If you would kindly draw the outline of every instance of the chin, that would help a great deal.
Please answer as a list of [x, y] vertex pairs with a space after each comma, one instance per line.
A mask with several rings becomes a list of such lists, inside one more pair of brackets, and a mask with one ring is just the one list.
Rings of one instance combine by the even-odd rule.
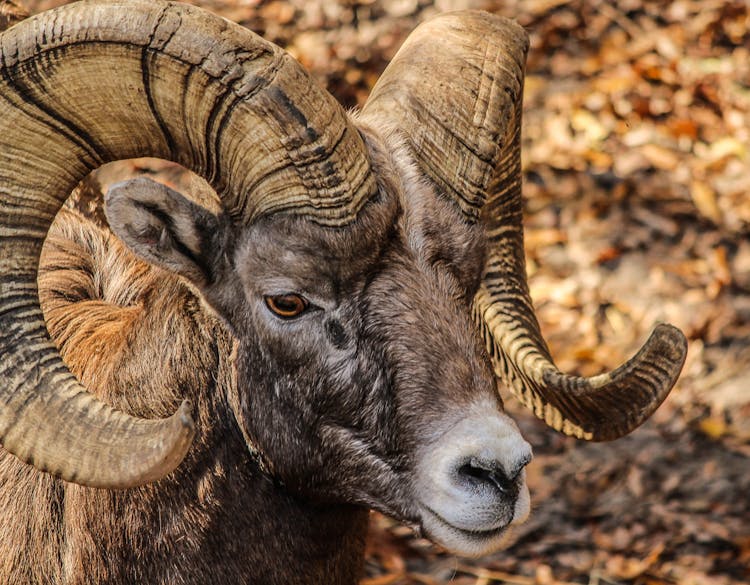
[[525, 485], [520, 491], [516, 500], [512, 517], [509, 521], [499, 521], [497, 526], [488, 527], [479, 525], [474, 530], [469, 523], [462, 522], [460, 527], [447, 520], [434, 510], [424, 505], [420, 505], [421, 517], [421, 528], [424, 535], [431, 540], [451, 553], [459, 556], [474, 558], [483, 556], [505, 548], [510, 544], [514, 528], [522, 524], [528, 519], [530, 508], [530, 500], [528, 490]]

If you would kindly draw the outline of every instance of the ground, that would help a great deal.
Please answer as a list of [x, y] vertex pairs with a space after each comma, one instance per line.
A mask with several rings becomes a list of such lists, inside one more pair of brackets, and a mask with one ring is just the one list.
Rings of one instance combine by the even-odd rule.
[[[415, 24], [443, 10], [480, 7], [518, 20], [531, 35], [524, 109], [524, 154], [527, 255], [532, 294], [553, 355], [562, 370], [586, 375], [614, 368], [634, 352], [656, 322], [667, 321], [679, 326], [689, 338], [689, 354], [680, 382], [650, 422], [622, 440], [604, 444], [586, 444], [554, 433], [506, 400], [536, 452], [528, 473], [534, 508], [530, 521], [518, 530], [509, 549], [477, 560], [460, 560], [441, 551], [385, 518], [374, 514], [364, 585], [453, 583], [483, 585], [502, 583], [525, 585], [583, 584], [684, 585], [737, 585], [750, 583], [750, 4], [742, 0], [577, 0], [341, 0], [207, 0], [194, 2], [241, 23], [288, 49], [349, 108], [363, 104], [375, 80]], [[33, 12], [64, 2], [43, 0], [26, 2]]]

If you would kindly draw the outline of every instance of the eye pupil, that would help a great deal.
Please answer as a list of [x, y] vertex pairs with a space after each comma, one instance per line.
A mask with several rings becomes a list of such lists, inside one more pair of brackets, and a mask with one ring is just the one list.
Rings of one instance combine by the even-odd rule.
[[296, 294], [286, 294], [282, 295], [272, 295], [264, 297], [267, 306], [273, 313], [279, 317], [287, 319], [293, 318], [299, 315], [308, 308], [308, 301], [301, 296]]

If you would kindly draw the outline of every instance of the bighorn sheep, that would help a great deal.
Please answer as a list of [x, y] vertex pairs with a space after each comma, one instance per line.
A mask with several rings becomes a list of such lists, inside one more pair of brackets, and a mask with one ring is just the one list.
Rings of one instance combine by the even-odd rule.
[[[673, 326], [659, 325], [637, 356], [615, 371], [586, 380], [558, 372], [539, 333], [525, 281], [521, 220], [519, 130], [526, 36], [517, 24], [481, 12], [447, 14], [417, 28], [396, 56], [359, 115], [350, 117], [285, 52], [240, 27], [194, 7], [152, 0], [75, 3], [21, 22], [0, 37], [0, 430], [0, 583], [327, 583], [354, 583], [360, 572], [368, 508], [375, 508], [424, 531], [431, 539], [460, 554], [479, 554], [499, 547], [509, 526], [523, 521], [529, 510], [524, 471], [531, 450], [501, 407], [495, 376], [552, 428], [589, 440], [615, 439], [641, 424], [664, 399], [678, 376], [685, 356], [685, 338]], [[112, 230], [144, 264], [108, 232], [69, 214], [52, 236], [38, 277], [42, 244], [63, 201], [83, 176], [107, 161], [151, 155], [173, 160], [205, 177], [220, 194], [222, 209], [214, 214], [165, 187], [141, 179], [112, 188], [105, 205]], [[50, 329], [61, 350], [51, 342], [40, 306], [37, 277]], [[60, 351], [83, 384], [62, 363]]]

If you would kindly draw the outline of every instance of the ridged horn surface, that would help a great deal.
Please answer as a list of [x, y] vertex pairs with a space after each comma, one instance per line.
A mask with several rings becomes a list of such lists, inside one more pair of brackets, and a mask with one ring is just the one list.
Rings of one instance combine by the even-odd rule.
[[661, 403], [674, 385], [686, 357], [686, 340], [680, 331], [669, 325], [659, 325], [639, 353], [613, 372], [586, 379], [563, 374], [555, 367], [539, 329], [527, 286], [523, 243], [520, 142], [524, 64], [529, 42], [523, 29], [511, 21], [485, 13], [469, 11], [445, 14], [420, 26], [409, 38], [381, 77], [362, 113], [372, 126], [385, 125], [401, 134], [410, 146], [413, 158], [441, 192], [455, 201], [469, 222], [482, 221], [488, 233], [488, 258], [482, 285], [474, 300], [474, 312], [497, 371], [520, 401], [554, 429], [589, 440], [610, 440], [626, 434], [646, 420]]
[[225, 208], [238, 222], [249, 222], [261, 215], [282, 211], [299, 214], [324, 225], [339, 226], [351, 222], [375, 189], [365, 147], [340, 106], [282, 50], [237, 25], [190, 6], [159, 1], [132, 0], [115, 2], [78, 2], [27, 20], [0, 34], [0, 380], [0, 442], [11, 454], [69, 481], [100, 487], [128, 487], [160, 478], [184, 458], [194, 430], [186, 405], [168, 420], [143, 420], [112, 410], [89, 394], [70, 374], [50, 340], [39, 307], [36, 271], [43, 241], [56, 212], [77, 183], [91, 170], [111, 160], [148, 156], [172, 159], [206, 178], [218, 190]]
[[488, 187], [495, 175], [499, 160], [508, 154], [506, 134], [514, 114], [523, 83], [523, 64], [529, 41], [522, 28], [514, 22], [482, 12], [466, 11], [442, 15], [417, 27], [409, 36], [376, 84], [362, 112], [363, 119], [383, 125], [384, 121], [402, 134], [411, 148], [411, 153], [424, 173], [445, 194], [456, 202], [470, 221], [477, 221], [487, 197]]

